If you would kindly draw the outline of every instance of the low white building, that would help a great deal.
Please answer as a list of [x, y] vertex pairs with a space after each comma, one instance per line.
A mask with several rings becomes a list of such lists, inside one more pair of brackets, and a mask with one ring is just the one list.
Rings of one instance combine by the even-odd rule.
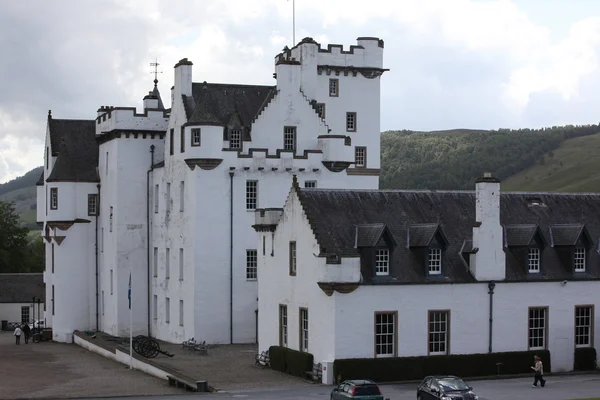
[[595, 309], [600, 303], [600, 258], [598, 251], [600, 232], [600, 194], [526, 193], [501, 193], [499, 181], [487, 175], [477, 181], [475, 191], [341, 190], [300, 188], [296, 178], [283, 209], [256, 210], [255, 226], [261, 243], [266, 240], [268, 247], [259, 253], [259, 350], [264, 351], [275, 345], [312, 353], [316, 363], [343, 359], [485, 353], [548, 349], [552, 356], [552, 371], [573, 370], [575, 347], [594, 347], [594, 332], [600, 331], [600, 322], [595, 316]]
[[8, 273], [6, 274], [0, 274], [0, 321], [5, 321], [8, 323], [29, 323], [39, 319], [43, 320], [45, 307], [45, 289], [42, 273]]

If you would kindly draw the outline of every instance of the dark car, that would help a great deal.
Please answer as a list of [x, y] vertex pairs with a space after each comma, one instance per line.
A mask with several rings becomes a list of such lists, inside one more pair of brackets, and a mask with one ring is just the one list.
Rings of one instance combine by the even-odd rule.
[[349, 380], [343, 382], [333, 389], [330, 398], [332, 400], [356, 399], [369, 400], [385, 400], [383, 395], [378, 385], [374, 382], [370, 380]]
[[417, 399], [420, 400], [474, 400], [478, 400], [478, 396], [472, 392], [473, 388], [466, 384], [462, 379], [455, 376], [427, 376], [417, 388]]

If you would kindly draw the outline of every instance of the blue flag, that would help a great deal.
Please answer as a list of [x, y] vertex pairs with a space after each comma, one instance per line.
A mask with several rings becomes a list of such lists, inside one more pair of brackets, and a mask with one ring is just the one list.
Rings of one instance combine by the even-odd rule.
[[131, 271], [130, 273], [129, 280], [128, 295], [129, 305], [129, 309], [131, 309]]

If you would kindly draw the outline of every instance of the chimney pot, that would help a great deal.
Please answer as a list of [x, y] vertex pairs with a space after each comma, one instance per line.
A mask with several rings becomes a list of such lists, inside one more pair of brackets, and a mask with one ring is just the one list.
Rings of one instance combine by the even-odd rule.
[[492, 176], [491, 172], [485, 172], [484, 175], [484, 177], [488, 178], [492, 177]]

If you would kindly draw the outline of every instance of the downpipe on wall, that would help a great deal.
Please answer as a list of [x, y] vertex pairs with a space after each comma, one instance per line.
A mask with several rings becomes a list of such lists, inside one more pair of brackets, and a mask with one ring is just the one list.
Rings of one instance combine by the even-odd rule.
[[151, 163], [150, 168], [147, 172], [147, 276], [148, 274], [147, 281], [148, 286], [147, 293], [148, 312], [147, 323], [147, 332], [148, 337], [151, 337], [151, 278], [151, 261], [150, 254], [151, 248], [150, 225], [150, 199], [151, 195], [150, 180], [150, 174], [154, 168], [154, 156], [155, 144], [150, 146], [151, 159]]
[[230, 289], [230, 344], [233, 344], [233, 225], [233, 195], [234, 197], [233, 188], [233, 182], [234, 172], [229, 172], [230, 180], [230, 250]]
[[493, 327], [493, 301], [494, 289], [496, 284], [492, 281], [491, 280], [488, 284], [488, 290], [489, 288], [488, 294], [490, 295], [489, 302], [489, 341], [488, 352], [492, 354], [492, 349]]
[[99, 228], [100, 202], [101, 184], [97, 184], [97, 195], [98, 199], [96, 207], [95, 236], [95, 275], [96, 297], [96, 331], [99, 331], [99, 257], [98, 242], [99, 236], [98, 232]]

